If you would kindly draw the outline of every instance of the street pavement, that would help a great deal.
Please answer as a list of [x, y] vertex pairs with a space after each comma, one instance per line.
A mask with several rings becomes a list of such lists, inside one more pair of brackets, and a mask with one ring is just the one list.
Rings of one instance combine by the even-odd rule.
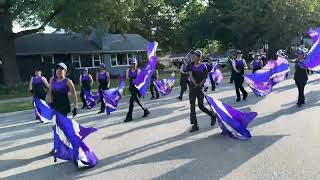
[[[173, 91], [170, 96], [151, 101], [148, 96], [144, 101], [151, 113], [150, 117], [142, 118], [143, 112], [137, 106], [134, 111], [134, 121], [129, 123], [123, 123], [128, 107], [128, 98], [124, 98], [121, 102], [118, 110], [109, 116], [97, 114], [97, 110], [83, 111], [74, 119], [84, 126], [92, 126], [98, 128], [97, 132], [87, 137], [86, 142], [96, 154], [100, 161], [96, 167], [88, 169], [77, 169], [72, 163], [60, 160], [55, 163], [48, 153], [52, 148], [52, 130], [50, 124], [41, 124], [34, 120], [34, 115], [31, 110], [15, 113], [0, 114], [0, 179], [18, 179], [42, 180], [51, 179], [77, 179], [142, 180], [146, 179], [191, 180], [223, 179], [228, 180], [267, 180], [271, 179], [306, 180], [320, 180], [320, 168], [319, 164], [320, 154], [320, 107], [320, 75], [311, 75], [306, 90], [306, 104], [301, 108], [296, 108], [297, 90], [292, 77], [276, 86], [271, 94], [263, 98], [258, 98], [251, 93], [248, 100], [239, 103], [235, 102], [234, 86], [224, 82], [214, 93], [208, 92], [211, 96], [243, 111], [258, 111], [258, 117], [248, 126], [253, 136], [249, 141], [239, 141], [220, 135], [221, 131], [217, 124], [214, 128], [210, 127], [210, 117], [197, 110], [200, 129], [197, 133], [189, 133], [189, 103], [186, 94], [183, 101], [176, 100], [178, 90]], [[246, 88], [250, 93], [251, 89]]]

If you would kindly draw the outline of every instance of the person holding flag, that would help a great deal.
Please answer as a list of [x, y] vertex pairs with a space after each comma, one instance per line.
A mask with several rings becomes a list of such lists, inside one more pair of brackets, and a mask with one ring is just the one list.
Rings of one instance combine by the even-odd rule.
[[[40, 69], [36, 68], [34, 72], [34, 76], [32, 76], [32, 77], [29, 84], [29, 89], [32, 94], [33, 94], [33, 98], [37, 98], [43, 100], [47, 99], [46, 98], [46, 93], [45, 88], [49, 88], [49, 86], [48, 82], [46, 78], [42, 76], [42, 71]], [[36, 119], [40, 119], [37, 115], [37, 113], [35, 113], [36, 115]]]
[[110, 86], [110, 76], [108, 72], [107, 73], [105, 64], [100, 64], [99, 69], [99, 71], [96, 76], [96, 80], [99, 84], [99, 88], [98, 89], [100, 94], [100, 98], [101, 106], [100, 111], [97, 113], [104, 113], [105, 111], [105, 104], [103, 100], [103, 92], [104, 90], [108, 90]]
[[235, 88], [237, 97], [236, 101], [238, 102], [241, 101], [240, 91], [242, 92], [243, 96], [243, 100], [247, 100], [246, 99], [248, 95], [247, 91], [243, 88], [244, 76], [244, 70], [247, 69], [247, 65], [245, 60], [242, 57], [242, 52], [241, 50], [237, 50], [237, 55], [236, 59], [232, 61], [232, 68], [233, 74], [232, 72], [233, 79], [235, 83]]
[[[150, 90], [151, 96], [151, 100], [154, 99], [159, 99], [160, 96], [159, 93], [156, 88], [154, 84], [155, 81], [160, 79], [159, 77], [159, 73], [157, 69], [155, 69], [155, 70], [151, 77]], [[156, 97], [155, 95], [156, 92]]]
[[219, 65], [218, 64], [218, 60], [216, 59], [212, 59], [214, 58], [210, 57], [207, 65], [207, 69], [209, 73], [209, 78], [211, 83], [212, 89], [212, 91], [215, 91], [216, 87], [216, 82], [215, 82], [211, 72], [213, 72], [217, 69]]
[[181, 73], [180, 80], [180, 85], [181, 87], [180, 94], [177, 98], [177, 99], [182, 100], [183, 95], [185, 91], [187, 91], [188, 86], [189, 82], [188, 77], [189, 79], [189, 76], [187, 71], [188, 67], [187, 69], [187, 63], [185, 62], [181, 65], [180, 70], [180, 75]]
[[49, 87], [48, 96], [48, 101], [52, 108], [56, 111], [65, 116], [67, 116], [67, 114], [71, 112], [71, 108], [70, 103], [68, 96], [69, 91], [72, 95], [74, 108], [72, 112], [74, 117], [75, 116], [77, 115], [78, 106], [78, 102], [75, 87], [72, 81], [66, 77], [67, 67], [64, 63], [60, 62], [62, 63], [57, 64], [56, 69], [56, 76], [51, 78]]
[[[67, 67], [64, 63], [60, 62], [56, 67], [56, 75], [50, 79], [49, 89], [48, 92], [48, 103], [52, 108], [55, 111], [66, 117], [71, 111], [71, 107], [70, 102], [68, 96], [69, 91], [72, 95], [74, 108], [72, 112], [73, 116], [76, 116], [78, 111], [78, 102], [75, 88], [73, 83], [72, 80], [68, 79], [66, 76], [67, 71]], [[54, 153], [53, 149], [50, 153], [52, 156]]]
[[49, 84], [46, 78], [42, 76], [42, 71], [40, 69], [36, 68], [34, 72], [34, 76], [32, 76], [32, 77], [29, 84], [29, 89], [33, 96], [43, 100], [45, 100], [46, 96], [45, 88], [49, 88]]
[[208, 75], [208, 71], [206, 65], [201, 62], [202, 60], [202, 53], [200, 50], [196, 50], [191, 54], [193, 54], [192, 58], [193, 62], [188, 70], [190, 79], [191, 80], [190, 85], [189, 99], [190, 101], [190, 121], [192, 125], [192, 127], [190, 131], [191, 133], [199, 130], [199, 126], [198, 126], [195, 108], [195, 103], [197, 98], [198, 100], [198, 106], [204, 113], [208, 114], [211, 118], [211, 126], [214, 126], [216, 122], [216, 118], [214, 113], [212, 112], [214, 111], [209, 111], [204, 105], [204, 98], [203, 87]]
[[296, 85], [298, 89], [298, 94], [299, 92], [297, 106], [300, 107], [305, 103], [304, 89], [306, 84], [307, 84], [308, 78], [307, 69], [304, 64], [305, 60], [305, 51], [301, 49], [298, 49], [296, 53], [297, 59], [294, 61], [292, 61], [296, 64], [295, 67], [295, 71], [294, 78]]
[[134, 58], [132, 58], [128, 61], [130, 61], [130, 67], [126, 72], [126, 79], [130, 80], [129, 81], [129, 90], [131, 94], [131, 96], [129, 102], [129, 110], [125, 119], [124, 122], [129, 122], [133, 120], [132, 117], [133, 110], [134, 106], [134, 102], [135, 102], [143, 109], [144, 113], [143, 117], [147, 117], [150, 113], [147, 108], [144, 107], [139, 98], [139, 92], [137, 88], [136, 88], [134, 84], [134, 80], [136, 79], [140, 72], [140, 69], [137, 68], [137, 60]]
[[81, 89], [80, 96], [83, 104], [82, 109], [86, 108], [87, 106], [86, 100], [84, 96], [85, 92], [84, 92], [85, 90], [90, 92], [92, 84], [93, 84], [93, 79], [91, 75], [89, 74], [88, 69], [89, 68], [84, 68], [83, 72], [80, 76], [80, 82], [79, 80], [81, 87]]

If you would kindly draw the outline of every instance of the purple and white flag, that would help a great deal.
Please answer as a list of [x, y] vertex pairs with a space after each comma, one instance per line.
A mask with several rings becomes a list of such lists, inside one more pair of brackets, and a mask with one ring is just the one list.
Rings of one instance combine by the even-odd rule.
[[97, 164], [98, 160], [94, 152], [90, 150], [90, 149], [83, 141], [86, 137], [98, 129], [92, 128], [86, 128], [81, 126], [77, 122], [66, 117], [57, 112], [56, 113], [56, 118], [53, 129], [54, 129], [54, 159], [58, 158], [60, 159], [73, 161], [77, 167], [92, 167]]
[[313, 29], [311, 27], [307, 33], [312, 39], [313, 43], [316, 43], [318, 41], [320, 34], [320, 28]]
[[257, 112], [242, 112], [233, 108], [230, 106], [212, 98], [210, 96], [206, 95], [206, 99], [208, 103], [217, 116], [217, 119], [223, 135], [228, 135], [232, 138], [234, 138], [240, 140], [247, 140], [251, 138], [251, 134], [247, 128], [249, 123], [253, 121], [257, 116]]
[[222, 73], [219, 68], [219, 64], [215, 64], [215, 65], [212, 69], [208, 74], [208, 76], [204, 85], [204, 87], [209, 87], [211, 83], [210, 77], [211, 77], [216, 85], [219, 85], [224, 78], [224, 77]]
[[55, 114], [54, 112], [45, 101], [36, 97], [33, 98], [33, 103], [35, 111], [35, 114], [36, 116], [41, 122], [46, 123], [53, 122], [53, 118]]
[[124, 77], [120, 77], [119, 87], [117, 88], [110, 89], [103, 92], [103, 100], [106, 106], [105, 112], [106, 111], [108, 115], [112, 112], [116, 110], [119, 102], [122, 96], [123, 90], [125, 87]]
[[286, 79], [286, 74], [290, 71], [289, 66], [288, 60], [282, 57], [278, 57], [277, 61], [272, 60], [267, 63], [263, 68], [263, 69], [259, 70], [254, 73], [251, 73], [244, 76], [245, 79], [250, 88], [251, 88], [256, 96], [265, 96], [272, 92], [272, 90], [273, 86]]
[[320, 28], [318, 28], [314, 30], [310, 30], [308, 33], [312, 38], [314, 43], [310, 50], [309, 51], [304, 62], [304, 66], [309, 69], [318, 73], [320, 73], [320, 35], [319, 37], [320, 32]]
[[93, 93], [85, 89], [84, 90], [84, 98], [86, 102], [87, 106], [87, 109], [91, 109], [97, 104], [100, 99], [100, 94], [99, 92]]
[[152, 42], [154, 43], [150, 43], [147, 52], [148, 50], [148, 55], [149, 61], [147, 65], [141, 71], [137, 77], [134, 82], [135, 87], [138, 89], [141, 96], [144, 96], [147, 90], [149, 85], [151, 82], [151, 77], [155, 70], [157, 62], [157, 59], [156, 52], [158, 44], [157, 42]]
[[158, 42], [154, 42], [150, 43], [147, 49], [147, 53], [149, 61], [151, 58], [151, 57], [156, 56], [157, 46], [158, 48]]
[[154, 84], [157, 90], [162, 96], [166, 96], [170, 94], [172, 90], [175, 80], [174, 78], [175, 74], [176, 73], [172, 73], [170, 77], [167, 79], [163, 79], [154, 81]]

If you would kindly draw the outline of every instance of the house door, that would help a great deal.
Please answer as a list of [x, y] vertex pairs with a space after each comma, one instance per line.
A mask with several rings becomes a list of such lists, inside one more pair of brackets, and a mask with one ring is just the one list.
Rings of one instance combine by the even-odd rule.
[[43, 67], [43, 75], [47, 78], [49, 79], [50, 78], [54, 76], [55, 72], [55, 65], [54, 56], [52, 55], [43, 55], [42, 57], [41, 55], [41, 60]]

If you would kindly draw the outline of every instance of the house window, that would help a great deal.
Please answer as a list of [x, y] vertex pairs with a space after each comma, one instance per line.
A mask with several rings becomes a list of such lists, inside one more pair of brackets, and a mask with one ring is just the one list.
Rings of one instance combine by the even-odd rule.
[[72, 55], [72, 62], [75, 68], [77, 68], [77, 69], [86, 67], [87, 68], [91, 68], [98, 67], [101, 63], [101, 58], [100, 54], [84, 54], [82, 55]]
[[112, 54], [111, 57], [111, 66], [128, 66], [129, 64], [129, 59], [131, 58], [135, 58], [136, 56], [135, 54], [131, 53], [127, 54]]
[[72, 55], [72, 62], [75, 68], [81, 68], [80, 60], [80, 56], [78, 55]]
[[116, 54], [112, 54], [111, 57], [111, 65], [113, 66], [117, 66], [117, 55]]
[[99, 54], [95, 54], [94, 56], [93, 54], [93, 65], [94, 67], [98, 67], [101, 63], [101, 58]]
[[81, 67], [93, 67], [92, 55], [80, 55], [80, 61]]
[[52, 55], [42, 55], [41, 58], [41, 62], [47, 64], [54, 64], [54, 56]]

